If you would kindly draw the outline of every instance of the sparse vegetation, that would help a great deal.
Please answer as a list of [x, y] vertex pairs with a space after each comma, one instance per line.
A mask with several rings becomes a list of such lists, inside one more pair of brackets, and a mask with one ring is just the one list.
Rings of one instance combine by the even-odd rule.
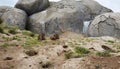
[[[2, 40], [3, 39], [6, 41], [10, 41], [15, 40], [19, 41], [23, 40], [25, 41], [21, 44], [19, 45], [24, 46], [31, 46], [42, 43], [40, 41], [39, 42], [37, 38], [38, 36], [38, 35], [33, 33], [29, 31], [23, 30], [19, 30], [22, 32], [18, 32], [18, 28], [14, 26], [9, 26], [4, 24], [0, 24], [0, 32], [6, 34], [6, 36], [2, 36]], [[3, 46], [8, 46], [8, 44], [3, 44]], [[17, 34], [18, 34], [18, 35], [17, 36]], [[20, 35], [21, 35], [21, 36], [20, 37]]]
[[75, 50], [76, 53], [81, 54], [89, 54], [90, 52], [90, 51], [82, 47], [76, 47]]
[[14, 40], [21, 41], [21, 38], [18, 36], [14, 36], [10, 38], [10, 40]]
[[3, 47], [7, 47], [11, 45], [7, 43], [3, 43], [5, 44], [1, 45]]
[[96, 55], [103, 57], [110, 57], [111, 56], [110, 51], [105, 51], [103, 52], [97, 52]]
[[5, 47], [12, 46], [16, 46], [15, 42], [14, 44], [12, 43], [4, 43], [0, 46]]
[[32, 37], [36, 36], [35, 35], [35, 34], [29, 31], [23, 30], [22, 29], [22, 34], [25, 35]]
[[0, 17], [0, 25], [3, 21]]
[[32, 46], [37, 44], [41, 44], [41, 42], [34, 38], [26, 38], [29, 40], [25, 40], [27, 41], [22, 45], [25, 46]]
[[115, 46], [118, 48], [116, 49], [120, 49], [120, 45]]
[[11, 34], [17, 34], [17, 31], [14, 29], [10, 29], [8, 32]]
[[75, 47], [74, 51], [70, 51], [65, 54], [65, 58], [68, 59], [73, 58], [77, 58], [85, 56], [85, 55], [90, 53], [90, 51], [82, 47]]
[[71, 52], [68, 52], [65, 54], [65, 58], [68, 59], [69, 59], [73, 56], [74, 52], [70, 51]]
[[5, 24], [0, 24], [0, 33], [9, 34], [7, 33], [13, 34], [17, 34], [17, 31], [15, 30], [19, 29], [15, 26], [9, 26]]
[[[72, 38], [65, 38], [65, 41], [64, 39], [64, 35], [60, 35], [61, 39], [57, 38], [60, 36], [58, 35], [54, 35], [55, 38], [52, 38], [52, 41], [51, 38], [46, 36], [43, 34], [42, 36], [38, 34], [36, 34], [26, 30], [20, 30], [14, 27], [10, 27], [3, 25], [5, 26], [0, 26], [0, 43], [1, 49], [4, 48], [4, 50], [3, 51], [8, 53], [9, 52], [8, 49], [10, 50], [10, 54], [11, 52], [15, 52], [13, 54], [17, 52], [12, 49], [14, 49], [18, 50], [19, 54], [21, 55], [20, 52], [25, 53], [23, 54], [26, 55], [20, 58], [27, 59], [37, 57], [41, 55], [42, 53], [43, 57], [39, 59], [44, 59], [43, 60], [44, 61], [39, 63], [41, 65], [38, 65], [44, 69], [48, 68], [52, 68], [52, 63], [56, 63], [59, 64], [65, 61], [65, 62], [69, 60], [67, 59], [75, 58], [81, 59], [77, 61], [87, 62], [90, 59], [86, 60], [86, 58], [89, 58], [93, 60], [93, 62], [89, 62], [92, 64], [94, 64], [93, 68], [98, 69], [102, 67], [100, 65], [96, 65], [99, 63], [94, 62], [94, 60], [96, 60], [102, 57], [103, 58], [107, 58], [105, 57], [112, 58], [108, 56], [111, 56], [110, 52], [118, 53], [119, 52], [114, 52], [114, 50], [111, 46], [110, 48], [109, 45], [114, 45], [114, 48], [117, 48], [120, 53], [120, 49], [119, 42], [117, 45], [117, 42], [109, 40], [104, 42], [108, 44], [101, 44], [101, 48], [108, 51], [102, 52], [97, 52], [97, 50], [95, 48], [91, 47], [91, 50], [88, 46], [95, 42], [95, 43], [100, 41], [100, 39], [97, 41], [96, 42], [97, 38], [79, 38], [81, 39], [70, 37]], [[6, 61], [10, 61], [12, 60], [11, 55], [9, 58], [9, 56], [4, 59], [1, 60]], [[61, 47], [62, 45], [62, 48], [57, 47], [53, 47], [59, 45]], [[34, 66], [30, 64], [29, 67], [33, 67]], [[55, 49], [57, 52], [53, 53]], [[51, 59], [55, 59], [52, 62]], [[41, 46], [46, 46], [44, 47], [39, 47]], [[52, 54], [53, 56], [48, 56]], [[95, 54], [99, 56], [94, 56]], [[16, 58], [12, 58], [15, 60], [16, 60]], [[60, 40], [56, 40], [56, 38], [58, 39]], [[55, 58], [54, 57], [54, 55], [56, 55]], [[57, 62], [60, 61], [61, 59], [61, 62]], [[83, 47], [87, 46], [86, 47], [86, 48]], [[50, 61], [50, 62], [47, 61], [51, 60]], [[58, 49], [55, 48], [60, 48]], [[90, 49], [85, 49], [88, 48]], [[12, 68], [15, 66], [11, 67]], [[100, 43], [102, 43], [101, 41]], [[44, 49], [44, 53], [43, 51]], [[38, 61], [36, 62], [38, 63]], [[42, 40], [44, 41], [41, 41]], [[42, 49], [39, 49], [40, 48]], [[95, 58], [97, 59], [94, 59]], [[20, 49], [20, 51], [19, 50]]]
[[0, 26], [0, 33], [4, 33], [4, 29]]
[[109, 43], [113, 43], [112, 44], [116, 42], [112, 40], [110, 40], [106, 41]]

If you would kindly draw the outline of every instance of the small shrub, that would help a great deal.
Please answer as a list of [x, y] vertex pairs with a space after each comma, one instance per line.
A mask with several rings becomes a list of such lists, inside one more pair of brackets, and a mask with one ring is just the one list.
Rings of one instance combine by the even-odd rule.
[[0, 29], [0, 33], [4, 33], [4, 30], [1, 26]]
[[29, 31], [23, 30], [22, 33], [24, 35], [31, 36], [29, 37], [34, 37], [35, 35], [35, 34]]
[[82, 47], [75, 47], [74, 52], [72, 51], [66, 53], [65, 56], [66, 59], [75, 58], [76, 58], [87, 56], [85, 55], [90, 53], [90, 51]]
[[3, 21], [2, 18], [1, 20], [0, 18], [0, 25]]
[[4, 43], [4, 44], [0, 46], [5, 47], [12, 46], [16, 46], [15, 42], [14, 44], [12, 43], [13, 44], [9, 43]]
[[115, 43], [115, 41], [110, 40], [106, 41], [110, 43]]
[[89, 54], [90, 52], [90, 51], [82, 47], [76, 47], [75, 50], [76, 53], [81, 54]]
[[65, 58], [68, 59], [69, 59], [73, 56], [74, 52], [70, 51], [71, 52], [68, 52], [65, 54]]
[[12, 34], [17, 34], [17, 31], [14, 29], [10, 29], [8, 32]]
[[116, 45], [117, 49], [120, 50], [120, 45]]
[[12, 40], [16, 40], [20, 41], [21, 40], [19, 36], [14, 36], [10, 39]]
[[23, 46], [32, 46], [37, 44], [41, 44], [40, 43], [37, 39], [32, 38], [34, 39], [29, 39], [25, 42]]
[[7, 33], [16, 34], [17, 33], [16, 30], [19, 29], [15, 26], [11, 26], [4, 24], [0, 24], [0, 33], [9, 34]]
[[96, 55], [104, 57], [108, 57], [111, 56], [109, 51], [105, 51], [103, 52], [97, 52]]
[[6, 43], [5, 43], [1, 46], [3, 47], [7, 47], [11, 45], [7, 43]]

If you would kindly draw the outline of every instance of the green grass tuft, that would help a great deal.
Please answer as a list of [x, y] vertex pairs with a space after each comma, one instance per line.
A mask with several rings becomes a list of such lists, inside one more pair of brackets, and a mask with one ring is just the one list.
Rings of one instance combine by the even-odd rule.
[[65, 59], [70, 59], [74, 54], [74, 52], [70, 51], [71, 52], [67, 52], [65, 55]]
[[111, 56], [110, 51], [105, 51], [103, 52], [97, 52], [96, 55], [103, 57], [110, 57]]
[[36, 36], [35, 35], [35, 34], [29, 31], [23, 30], [22, 29], [22, 34], [25, 35], [32, 37]]
[[77, 47], [74, 49], [76, 53], [81, 54], [89, 54], [90, 52], [90, 51], [82, 47]]
[[0, 33], [4, 33], [4, 30], [1, 26], [0, 29]]
[[106, 41], [110, 43], [115, 43], [115, 41], [111, 40]]
[[12, 34], [17, 34], [18, 32], [17, 33], [16, 29], [10, 29], [8, 32]]

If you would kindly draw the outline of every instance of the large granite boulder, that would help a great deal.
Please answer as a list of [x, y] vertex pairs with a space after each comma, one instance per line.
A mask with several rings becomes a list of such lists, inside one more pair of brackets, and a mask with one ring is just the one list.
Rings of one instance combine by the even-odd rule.
[[21, 29], [25, 29], [27, 17], [27, 14], [23, 11], [19, 9], [14, 8], [6, 6], [0, 6], [0, 22], [4, 23], [8, 25], [13, 25], [17, 26]]
[[98, 16], [93, 20], [89, 26], [88, 33], [89, 36], [96, 36], [94, 37], [99, 36], [111, 36], [115, 37], [120, 38], [120, 13], [104, 13], [106, 14], [102, 14]]
[[34, 13], [39, 12], [43, 10], [44, 10], [49, 7], [49, 1], [47, 0], [19, 0], [15, 6], [16, 7], [23, 10], [27, 12], [28, 15], [30, 15]]
[[96, 16], [101, 14], [104, 13], [108, 12], [112, 12], [112, 10], [105, 7], [101, 5], [97, 2], [94, 0], [77, 0], [83, 4], [85, 5], [83, 6], [87, 6], [85, 7], [89, 10], [85, 11], [86, 16], [85, 14], [85, 18], [87, 18], [84, 20], [89, 20], [87, 21], [92, 20], [96, 17]]
[[82, 33], [83, 28], [84, 12], [86, 10], [87, 10], [83, 4], [81, 3], [79, 3], [73, 0], [62, 0], [64, 1], [60, 1], [56, 3], [51, 3], [51, 5], [47, 10], [34, 14], [29, 17], [28, 29], [32, 31], [32, 32], [39, 33], [46, 33], [44, 34], [49, 35], [57, 32], [58, 33], [67, 32], [65, 31], [70, 31], [78, 33]]
[[55, 2], [50, 3], [50, 7], [44, 11], [34, 14], [29, 17], [28, 29], [36, 33], [44, 33], [50, 35], [48, 34], [52, 34], [56, 32], [62, 33], [60, 32], [70, 31], [78, 33], [82, 33], [83, 29], [83, 21], [91, 20], [96, 16], [102, 13], [111, 12], [112, 12], [111, 10], [100, 5], [100, 4], [93, 0], [89, 1], [90, 0], [77, 0], [79, 1], [73, 0], [61, 0], [63, 1]]

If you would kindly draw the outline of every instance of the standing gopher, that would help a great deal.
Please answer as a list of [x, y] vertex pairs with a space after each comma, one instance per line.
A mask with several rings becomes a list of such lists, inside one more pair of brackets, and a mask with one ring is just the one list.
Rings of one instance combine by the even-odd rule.
[[39, 33], [38, 40], [45, 40], [45, 35], [46, 34], [42, 33], [40, 35]]
[[51, 40], [55, 40], [59, 39], [59, 34], [56, 33], [54, 34], [50, 37]]

